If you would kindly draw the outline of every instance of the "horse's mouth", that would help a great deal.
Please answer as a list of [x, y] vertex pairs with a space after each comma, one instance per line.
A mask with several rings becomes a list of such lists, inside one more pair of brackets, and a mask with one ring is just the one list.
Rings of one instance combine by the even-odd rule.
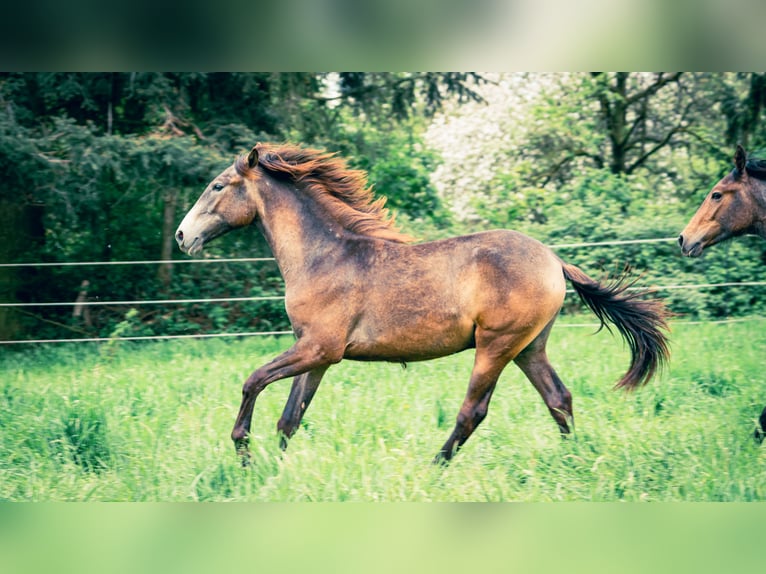
[[186, 253], [191, 256], [196, 255], [202, 251], [204, 245], [204, 241], [199, 237], [195, 237], [191, 244], [186, 248]]
[[739, 234], [728, 231], [717, 232], [715, 235], [707, 235], [692, 244], [687, 248], [685, 242], [681, 247], [683, 255], [687, 257], [698, 257], [703, 254], [703, 250], [725, 242], [738, 235]]
[[682, 254], [687, 257], [699, 257], [702, 253], [704, 248], [701, 242], [697, 242], [688, 249], [682, 247]]
[[178, 244], [180, 249], [185, 253], [190, 256], [195, 255], [202, 251], [204, 245], [204, 241], [198, 236], [194, 238], [192, 242], [187, 245], [184, 240], [182, 232], [178, 232], [177, 237]]

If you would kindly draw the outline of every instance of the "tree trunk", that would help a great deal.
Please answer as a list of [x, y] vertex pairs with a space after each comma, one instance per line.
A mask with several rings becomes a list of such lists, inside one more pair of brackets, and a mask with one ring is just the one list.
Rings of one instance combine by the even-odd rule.
[[160, 264], [158, 271], [158, 277], [164, 289], [168, 291], [172, 278], [173, 265], [170, 261], [175, 247], [175, 230], [177, 226], [176, 215], [176, 211], [178, 196], [178, 191], [174, 188], [170, 188], [165, 194], [163, 198], [164, 203], [163, 210], [162, 241], [160, 259], [166, 263]]
[[746, 110], [744, 117], [741, 137], [739, 141], [747, 150], [750, 144], [750, 136], [756, 133], [761, 119], [761, 111], [766, 101], [766, 74], [751, 73], [750, 78], [750, 85], [748, 95], [746, 101]]
[[611, 169], [612, 173], [619, 174], [624, 173], [626, 165], [627, 139], [627, 119], [626, 94], [628, 73], [617, 73], [614, 87], [609, 88], [616, 95], [613, 99], [608, 122], [610, 129], [610, 138], [612, 146], [612, 156]]
[[605, 125], [611, 153], [608, 164], [612, 173], [619, 174], [625, 172], [627, 145], [627, 87], [628, 73], [617, 73], [614, 77], [614, 85], [610, 81], [610, 76], [598, 72], [591, 75], [598, 83], [597, 97], [600, 107], [600, 113]]

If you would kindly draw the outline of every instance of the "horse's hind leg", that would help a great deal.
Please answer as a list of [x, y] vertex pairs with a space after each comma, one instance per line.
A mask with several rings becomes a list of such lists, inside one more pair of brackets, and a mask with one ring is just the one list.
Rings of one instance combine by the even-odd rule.
[[478, 372], [474, 369], [466, 396], [459, 412], [454, 430], [448, 439], [434, 459], [433, 463], [444, 463], [449, 461], [456, 453], [486, 416], [490, 399], [495, 387], [499, 373], [486, 372]]
[[294, 378], [289, 396], [277, 425], [282, 450], [286, 449], [288, 440], [293, 436], [320, 383], [322, 378], [328, 367], [324, 366], [300, 375]]
[[432, 462], [437, 463], [446, 463], [453, 457], [487, 415], [490, 400], [498, 379], [502, 371], [518, 350], [514, 348], [512, 340], [509, 344], [508, 338], [496, 338], [486, 346], [481, 343], [481, 337], [477, 332], [477, 347], [474, 366], [471, 376], [467, 393], [459, 412], [454, 430]]
[[552, 320], [546, 327], [514, 360], [540, 394], [563, 435], [570, 433], [570, 427], [573, 423], [572, 397], [558, 376], [548, 360], [545, 348], [553, 322]]

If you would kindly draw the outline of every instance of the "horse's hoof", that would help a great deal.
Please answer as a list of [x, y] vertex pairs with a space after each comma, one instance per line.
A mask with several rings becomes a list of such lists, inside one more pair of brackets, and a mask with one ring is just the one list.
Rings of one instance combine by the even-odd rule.
[[450, 460], [446, 457], [444, 452], [439, 452], [432, 460], [432, 464], [435, 466], [446, 467], [450, 465]]
[[763, 429], [757, 427], [754, 432], [754, 438], [756, 442], [756, 443], [761, 444], [766, 436], [766, 431]]

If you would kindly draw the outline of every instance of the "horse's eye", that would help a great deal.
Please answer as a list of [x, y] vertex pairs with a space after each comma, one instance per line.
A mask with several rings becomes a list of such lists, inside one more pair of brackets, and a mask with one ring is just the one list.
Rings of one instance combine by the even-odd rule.
[[719, 192], [713, 192], [711, 195], [711, 199], [715, 201], [719, 201], [722, 197], [722, 194]]
[[220, 183], [215, 183], [217, 184], [214, 184], [212, 189], [215, 191], [219, 191], [223, 189], [224, 187], [224, 185]]

